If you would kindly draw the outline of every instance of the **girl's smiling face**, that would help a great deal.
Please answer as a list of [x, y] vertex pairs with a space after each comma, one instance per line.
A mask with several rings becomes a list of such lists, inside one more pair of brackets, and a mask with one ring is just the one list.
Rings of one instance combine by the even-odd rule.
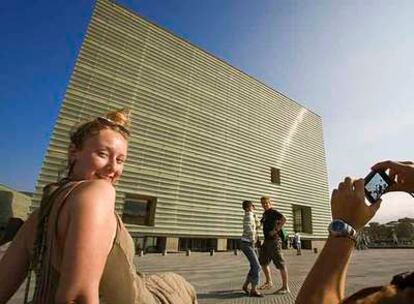
[[69, 177], [73, 180], [81, 180], [104, 179], [113, 184], [122, 174], [124, 164], [127, 154], [127, 141], [120, 133], [110, 129], [103, 129], [96, 135], [86, 138], [81, 147], [79, 148], [71, 146], [69, 150], [69, 161], [72, 165], [72, 169]]

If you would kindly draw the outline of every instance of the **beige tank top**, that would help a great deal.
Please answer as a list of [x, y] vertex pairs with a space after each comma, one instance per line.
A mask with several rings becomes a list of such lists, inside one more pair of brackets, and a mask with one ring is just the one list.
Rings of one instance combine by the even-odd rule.
[[[101, 303], [110, 304], [135, 304], [139, 303], [144, 304], [176, 304], [197, 303], [196, 294], [193, 286], [186, 281], [183, 277], [174, 273], [164, 273], [148, 275], [144, 275], [137, 272], [133, 261], [135, 254], [134, 243], [130, 235], [116, 212], [114, 212], [117, 222], [116, 234], [113, 245], [107, 258], [99, 289]], [[64, 185], [65, 188], [55, 201], [51, 210], [49, 218], [47, 240], [47, 251], [50, 256], [52, 262], [51, 275], [46, 291], [48, 300], [40, 303], [53, 303], [54, 296], [59, 282], [63, 244], [59, 244], [57, 237], [57, 225], [60, 212], [69, 195], [82, 181], [80, 182], [70, 182]], [[39, 302], [35, 300], [34, 303]]]

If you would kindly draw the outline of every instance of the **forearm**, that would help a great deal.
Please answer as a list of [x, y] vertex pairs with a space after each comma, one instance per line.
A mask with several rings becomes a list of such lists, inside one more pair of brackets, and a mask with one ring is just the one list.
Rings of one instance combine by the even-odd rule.
[[[5, 256], [0, 262], [0, 304], [8, 303], [8, 301], [16, 291], [25, 278], [20, 275], [13, 273], [13, 268], [9, 267], [8, 264], [11, 256]], [[16, 265], [19, 266], [21, 265]]]
[[286, 220], [283, 216], [283, 219], [276, 222], [275, 227], [275, 231], [280, 231], [284, 225], [286, 221]]
[[278, 223], [277, 225], [276, 223], [275, 230], [276, 231], [280, 231], [282, 229], [283, 225], [282, 223]]
[[296, 300], [296, 304], [318, 304], [322, 303], [329, 304], [339, 303], [344, 298], [345, 280], [349, 259], [353, 250], [353, 241], [345, 237], [330, 238], [327, 241], [315, 264], [305, 280]]
[[26, 223], [19, 231], [13, 241], [0, 261], [0, 304], [6, 303], [20, 287], [26, 277], [28, 271], [30, 256], [26, 246], [28, 229], [32, 229]]

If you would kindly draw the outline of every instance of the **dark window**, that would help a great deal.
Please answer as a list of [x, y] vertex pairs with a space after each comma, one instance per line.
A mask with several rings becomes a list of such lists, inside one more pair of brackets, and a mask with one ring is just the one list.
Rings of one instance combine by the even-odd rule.
[[182, 251], [189, 249], [193, 251], [209, 251], [209, 250], [217, 248], [217, 239], [212, 239], [192, 238], [180, 238], [179, 241], [179, 250]]
[[271, 168], [271, 183], [280, 185], [280, 169], [272, 167]]
[[125, 199], [124, 208], [123, 212], [122, 217], [123, 222], [128, 224], [143, 225], [154, 226], [154, 222], [156, 203], [157, 198], [148, 196], [140, 195], [127, 195]]
[[239, 248], [241, 248], [241, 240], [239, 239], [227, 239], [227, 250], [241, 249]]
[[293, 210], [294, 230], [295, 232], [312, 233], [312, 218], [311, 209], [310, 207], [297, 205], [293, 205]]
[[155, 237], [151, 236], [142, 236], [138, 237], [133, 237], [133, 238], [135, 245], [135, 250], [138, 254], [140, 250], [144, 250], [145, 253], [156, 252], [161, 252], [162, 250], [162, 238]]
[[295, 208], [293, 209], [294, 223], [294, 231], [297, 232], [303, 232], [302, 217], [302, 209], [300, 208]]

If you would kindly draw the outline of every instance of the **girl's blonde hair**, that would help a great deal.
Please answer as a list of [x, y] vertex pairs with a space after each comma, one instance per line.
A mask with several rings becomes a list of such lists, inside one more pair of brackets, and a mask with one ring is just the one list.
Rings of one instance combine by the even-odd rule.
[[111, 129], [118, 132], [127, 140], [130, 134], [128, 129], [129, 119], [129, 110], [125, 109], [122, 109], [106, 113], [105, 116], [100, 116], [88, 121], [83, 123], [76, 128], [70, 135], [70, 144], [75, 146], [77, 148], [81, 148], [85, 140], [89, 137], [98, 134], [100, 130], [107, 129]]

